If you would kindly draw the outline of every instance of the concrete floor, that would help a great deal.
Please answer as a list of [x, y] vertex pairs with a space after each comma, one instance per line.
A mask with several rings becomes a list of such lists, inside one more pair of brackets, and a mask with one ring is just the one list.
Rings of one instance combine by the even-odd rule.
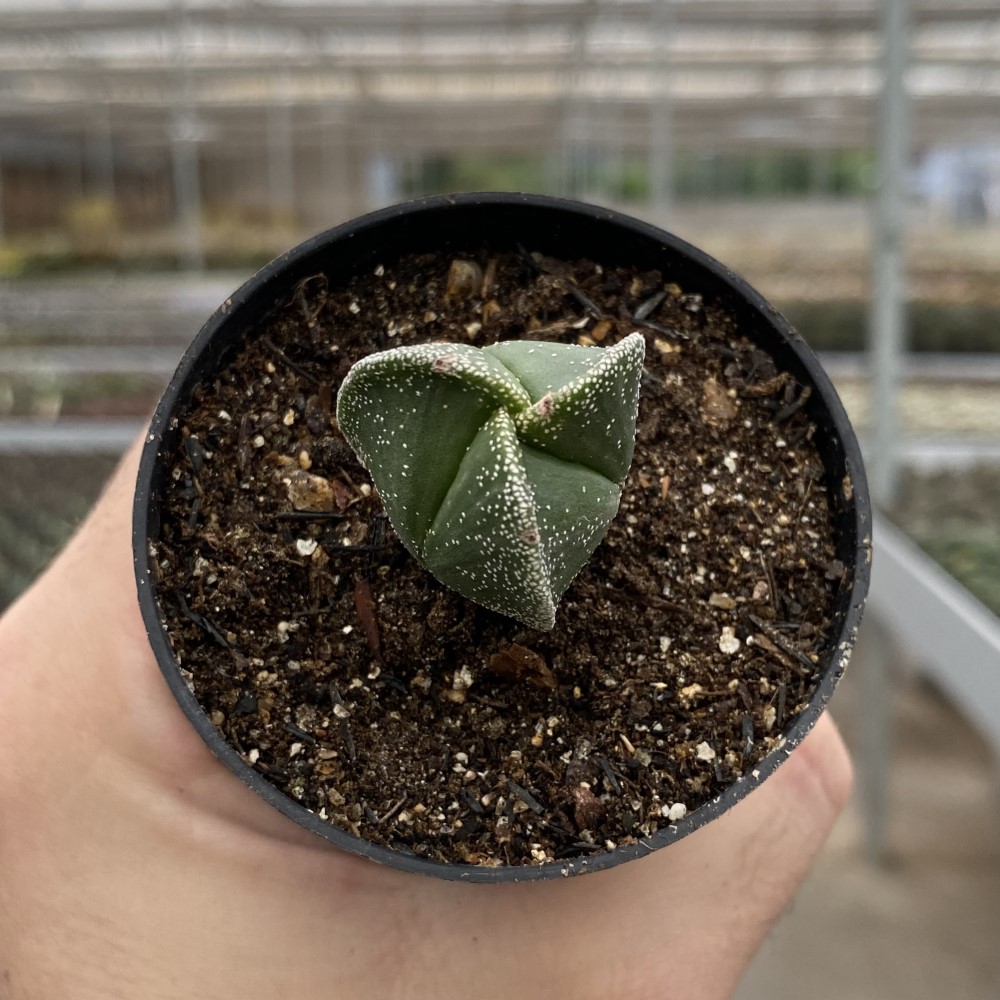
[[[900, 678], [895, 703], [894, 757], [891, 784], [890, 861], [881, 868], [866, 861], [858, 794], [839, 822], [810, 879], [761, 952], [737, 995], [737, 1000], [992, 1000], [1000, 995], [1000, 815], [996, 763], [989, 748], [931, 688], [915, 677]], [[833, 702], [833, 710], [857, 758], [857, 732], [861, 709], [857, 671], [848, 675]]]

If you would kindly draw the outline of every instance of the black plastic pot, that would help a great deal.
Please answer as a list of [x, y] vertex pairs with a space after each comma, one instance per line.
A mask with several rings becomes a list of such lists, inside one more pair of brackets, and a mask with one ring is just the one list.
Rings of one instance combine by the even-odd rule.
[[[169, 686], [190, 721], [218, 758], [266, 801], [298, 823], [341, 848], [400, 869], [473, 883], [539, 880], [605, 869], [674, 843], [725, 812], [771, 774], [806, 735], [823, 710], [845, 668], [855, 641], [869, 580], [871, 553], [871, 509], [860, 451], [839, 398], [813, 353], [783, 318], [741, 278], [698, 249], [648, 224], [603, 208], [540, 196], [491, 193], [431, 198], [380, 210], [316, 236], [268, 264], [221, 305], [189, 347], [155, 411], [141, 462], [134, 508], [134, 552], [140, 607], [154, 653]], [[323, 272], [334, 287], [382, 262], [409, 252], [476, 247], [514, 248], [518, 243], [556, 257], [583, 257], [661, 271], [680, 286], [728, 309], [742, 329], [803, 385], [813, 388], [806, 409], [816, 427], [815, 442], [822, 456], [837, 535], [837, 554], [847, 572], [823, 659], [821, 681], [807, 708], [785, 734], [785, 743], [714, 800], [646, 840], [595, 856], [542, 865], [487, 868], [431, 861], [366, 842], [322, 820], [268, 783], [229, 746], [203, 711], [180, 674], [157, 603], [150, 545], [160, 534], [158, 501], [180, 433], [172, 416], [185, 407], [193, 389], [227, 363], [303, 278]]]

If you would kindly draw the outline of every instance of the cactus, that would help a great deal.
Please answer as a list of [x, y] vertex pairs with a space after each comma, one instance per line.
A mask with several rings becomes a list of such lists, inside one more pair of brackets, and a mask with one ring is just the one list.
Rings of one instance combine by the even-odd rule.
[[340, 429], [372, 476], [391, 521], [404, 545], [437, 580], [476, 602], [542, 630], [553, 628], [558, 600], [604, 536], [618, 509], [622, 487], [632, 460], [644, 339], [635, 333], [609, 349], [526, 341], [504, 342], [482, 349], [463, 344], [430, 344], [399, 348], [368, 356], [352, 366], [340, 389], [336, 410]]

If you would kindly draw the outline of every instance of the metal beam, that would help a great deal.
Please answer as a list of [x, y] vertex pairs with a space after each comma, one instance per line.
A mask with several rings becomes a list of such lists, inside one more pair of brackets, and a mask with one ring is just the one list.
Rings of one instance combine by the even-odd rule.
[[[846, 105], [841, 116], [826, 123], [821, 135], [799, 129], [795, 122], [808, 120], [810, 100], [791, 99], [779, 102], [747, 97], [737, 100], [715, 103], [675, 100], [674, 123], [678, 147], [690, 148], [707, 139], [720, 149], [763, 148], [867, 148], [873, 139], [871, 102], [858, 98]], [[536, 146], [540, 136], [552, 144], [552, 104], [541, 99], [510, 104], [475, 100], [449, 109], [445, 116], [439, 103], [423, 102], [379, 106], [359, 115], [358, 136], [366, 129], [390, 132], [394, 141], [406, 146], [428, 136], [428, 145], [439, 148], [439, 141], [496, 148], [509, 141], [519, 149]], [[914, 100], [914, 141], [943, 144], [966, 139], [982, 141], [998, 134], [997, 100], [957, 94], [952, 100]], [[636, 153], [648, 149], [648, 109], [645, 101], [604, 100], [595, 105], [603, 120], [620, 122], [622, 135], [612, 137], [608, 130], [593, 135], [595, 145], [621, 145]], [[84, 104], [57, 104], [28, 116], [0, 104], [0, 133], [31, 129], [79, 139]], [[268, 104], [261, 103], [242, 108], [202, 105], [197, 111], [211, 128], [214, 141], [251, 142], [262, 147], [260, 121]], [[165, 108], [119, 105], [115, 112], [116, 137], [130, 146], [162, 146], [163, 129], [170, 116]], [[758, 116], [765, 118], [779, 117], [793, 125], [789, 135], [754, 135], [745, 130], [746, 120]], [[315, 137], [308, 129], [294, 128], [296, 144], [312, 146]], [[52, 162], [73, 152], [70, 146], [54, 148], [44, 162]], [[350, 113], [353, 107], [317, 103], [306, 107]], [[340, 123], [324, 126], [342, 132]], [[15, 162], [18, 152], [7, 150]]]
[[145, 426], [142, 421], [110, 420], [69, 421], [41, 424], [25, 420], [0, 420], [0, 455], [67, 455], [120, 454], [132, 443]]
[[[540, 69], [563, 57], [563, 49], [554, 47], [548, 52], [512, 50], [509, 54], [488, 52], [472, 57], [466, 52], [454, 57], [440, 52], [417, 60], [411, 55], [369, 55], [362, 52], [336, 53], [334, 66], [326, 53], [317, 54], [315, 48], [249, 55], [237, 48], [230, 52], [215, 52], [191, 64], [190, 73], [199, 80], [244, 76], [259, 79], [261, 74], [286, 73], [294, 77], [346, 78], [358, 71], [397, 76], [457, 76], [466, 75], [512, 77]], [[674, 76], [767, 69], [847, 71], [876, 64], [879, 54], [866, 48], [851, 52], [838, 51], [817, 39], [791, 55], [786, 43], [754, 50], [723, 45], [717, 50], [673, 53], [669, 70]], [[57, 55], [49, 48], [33, 56], [26, 53], [0, 50], [0, 77], [10, 80], [38, 81], [52, 78], [81, 82], [114, 79], [169, 84], [173, 67], [153, 57], [126, 62], [118, 52], [105, 58], [81, 58], [76, 47]], [[944, 52], [929, 45], [914, 44], [912, 64], [936, 70], [949, 69], [987, 71], [1000, 69], [1000, 52], [959, 49]], [[593, 50], [588, 54], [587, 69], [616, 72], [656, 67], [657, 54], [651, 47], [626, 52]], [[511, 39], [512, 49], [517, 43], [517, 37]]]
[[[114, 138], [119, 150], [164, 148], [167, 128], [197, 133], [198, 121], [212, 126], [213, 140], [242, 148], [261, 147], [260, 122], [279, 95], [266, 77], [286, 75], [302, 121], [314, 109], [323, 109], [327, 128], [362, 152], [381, 136], [401, 153], [463, 149], [552, 150], [554, 113], [565, 71], [571, 73], [575, 103], [616, 127], [595, 129], [585, 137], [588, 149], [650, 153], [651, 102], [666, 75], [671, 80], [673, 143], [676, 149], [842, 148], [866, 146], [875, 84], [871, 68], [880, 0], [805, 0], [672, 0], [677, 37], [668, 71], [658, 72], [649, 26], [661, 0], [553, 0], [544, 4], [447, 2], [427, 5], [414, 2], [311, 4], [201, 0], [186, 13], [205, 48], [185, 53], [191, 115], [186, 124], [176, 117], [175, 67], [155, 51], [122, 64], [114, 32], [168, 33], [174, 7], [143, 0], [113, 8], [72, 7], [54, 15], [23, 0], [18, 9], [0, 7], [0, 133], [29, 129], [81, 139], [86, 112], [113, 87]], [[936, 32], [917, 39], [921, 56], [943, 60], [914, 66], [919, 75], [947, 66], [959, 74], [957, 85], [934, 89], [934, 79], [913, 77], [922, 87], [916, 101], [915, 141], [947, 143], [997, 135], [996, 104], [1000, 97], [1000, 61], [991, 31], [973, 29], [970, 19], [1000, 26], [1000, 7], [992, 0], [913, 0], [915, 24], [965, 23], [976, 40], [973, 60], [959, 58], [953, 34]], [[571, 30], [584, 11], [593, 16], [585, 59], [574, 59]], [[790, 123], [788, 135], [749, 134], [743, 126], [757, 115]], [[745, 37], [749, 28], [779, 28], [766, 46], [751, 39], [734, 53], [735, 24]], [[297, 153], [317, 142], [293, 121], [290, 130]], [[816, 129], [815, 101], [833, 100], [837, 111]], [[19, 36], [11, 29], [30, 22], [49, 26], [49, 35]], [[403, 46], [414, 30], [427, 37], [427, 46]], [[73, 67], [64, 72], [57, 65], [59, 54], [75, 54]], [[358, 122], [349, 135], [327, 115]], [[357, 78], [368, 80], [369, 93], [358, 92]], [[263, 47], [258, 33], [265, 22], [268, 26]]]
[[[401, 24], [456, 33], [522, 28], [560, 27], [579, 12], [579, 0], [551, 0], [545, 3], [490, 3], [458, 2], [425, 4], [421, 2], [308, 4], [258, 2], [236, 6], [224, 0], [191, 9], [199, 23], [230, 29], [245, 27], [274, 30], [360, 30], [398, 35]], [[841, 0], [833, 5], [826, 0], [792, 3], [782, 0], [756, 0], [752, 5], [738, 0], [677, 0], [677, 19], [680, 24], [704, 27], [728, 27], [737, 22], [746, 29], [800, 30], [818, 25], [852, 31], [870, 29], [879, 22], [880, 0]], [[166, 19], [163, 6], [138, 2], [114, 8], [36, 9], [26, 0], [22, 8], [3, 8], [4, 34], [8, 37], [32, 35], [50, 37], [77, 31], [133, 31], [161, 27]], [[955, 0], [946, 4], [935, 0], [924, 0], [914, 5], [913, 22], [919, 24], [995, 21], [999, 14], [995, 0]], [[617, 0], [601, 9], [620, 23], [649, 25], [657, 0]]]

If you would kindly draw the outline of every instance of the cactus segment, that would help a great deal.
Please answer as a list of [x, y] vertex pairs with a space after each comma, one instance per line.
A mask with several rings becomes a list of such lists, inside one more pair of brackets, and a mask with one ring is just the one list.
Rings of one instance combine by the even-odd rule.
[[340, 388], [336, 413], [340, 429], [370, 473], [403, 545], [441, 582], [478, 603], [540, 629], [553, 628], [558, 600], [605, 534], [615, 514], [632, 457], [644, 347], [642, 335], [634, 334], [608, 349], [523, 341], [498, 344], [481, 350], [468, 345], [433, 344], [399, 348], [366, 357], [351, 369]]
[[505, 409], [500, 408], [488, 419], [468, 449], [452, 485], [424, 541], [422, 563], [441, 582], [472, 600], [543, 630], [553, 628], [556, 607], [535, 504], [536, 491], [527, 474], [513, 420]]
[[577, 348], [583, 354], [568, 356], [550, 349], [566, 346], [513, 341], [485, 349], [483, 353], [494, 352], [517, 377], [531, 395], [533, 405], [516, 413], [515, 420], [520, 438], [557, 457], [590, 468], [616, 483], [623, 483], [632, 461], [641, 367], [644, 357], [644, 339], [634, 334], [614, 347], [607, 349]]
[[468, 345], [430, 344], [387, 351], [367, 356], [352, 367], [339, 391], [337, 417], [341, 430], [373, 478], [397, 533], [414, 556], [422, 560], [422, 543], [457, 474], [461, 461], [479, 430], [500, 405], [517, 411], [530, 403], [527, 393], [504, 367], [482, 351]]

